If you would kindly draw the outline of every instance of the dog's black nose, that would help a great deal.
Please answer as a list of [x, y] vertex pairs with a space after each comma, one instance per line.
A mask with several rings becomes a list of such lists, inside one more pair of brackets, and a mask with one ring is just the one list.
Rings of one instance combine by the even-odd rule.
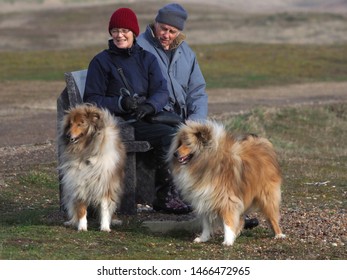
[[178, 152], [176, 150], [174, 153], [174, 157], [178, 158], [176, 157], [178, 157]]
[[74, 142], [75, 140], [71, 135], [69, 132], [67, 135], [66, 133], [66, 139], [71, 142]]

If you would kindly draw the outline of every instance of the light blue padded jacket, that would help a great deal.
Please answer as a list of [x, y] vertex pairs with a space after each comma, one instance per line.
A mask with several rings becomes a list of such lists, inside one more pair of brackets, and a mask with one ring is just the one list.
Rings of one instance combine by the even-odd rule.
[[155, 37], [152, 29], [154, 25], [148, 25], [145, 32], [139, 35], [137, 42], [142, 48], [154, 54], [157, 58], [165, 78], [168, 82], [169, 96], [170, 94], [169, 103], [165, 106], [165, 110], [174, 111], [180, 115], [186, 120], [204, 121], [207, 117], [208, 111], [208, 97], [206, 91], [206, 83], [197, 61], [196, 55], [184, 40], [185, 39], [185, 35], [181, 33], [175, 40], [173, 44], [175, 49], [176, 49], [170, 63], [168, 56], [167, 56], [160, 43]]

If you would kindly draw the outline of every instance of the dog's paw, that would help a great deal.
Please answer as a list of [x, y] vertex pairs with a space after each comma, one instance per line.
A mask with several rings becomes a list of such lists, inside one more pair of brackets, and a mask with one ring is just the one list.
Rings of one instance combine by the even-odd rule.
[[275, 235], [275, 239], [282, 239], [286, 238], [286, 235], [281, 233], [282, 234], [279, 234]]
[[79, 225], [78, 230], [79, 232], [86, 231], [88, 231], [87, 228], [88, 227], [80, 226]]
[[112, 219], [111, 224], [113, 226], [121, 226], [123, 222], [122, 221], [122, 220], [115, 218], [116, 219]]
[[195, 238], [193, 242], [196, 243], [202, 243], [206, 242], [211, 238], [209, 237], [200, 236], [196, 238]]
[[198, 238], [195, 238], [193, 242], [196, 243], [201, 243], [206, 241], [202, 241], [200, 237], [196, 237]]
[[101, 226], [100, 231], [107, 232], [111, 232], [111, 231], [110, 227], [102, 227]]
[[87, 231], [87, 220], [84, 216], [84, 218], [80, 219], [78, 223], [77, 229], [79, 230], [77, 231]]
[[232, 233], [233, 234], [226, 235], [224, 236], [224, 240], [222, 244], [224, 246], [232, 246], [234, 244], [236, 237], [236, 235]]
[[224, 240], [222, 243], [223, 246], [232, 246], [234, 242], [235, 241], [230, 241]]

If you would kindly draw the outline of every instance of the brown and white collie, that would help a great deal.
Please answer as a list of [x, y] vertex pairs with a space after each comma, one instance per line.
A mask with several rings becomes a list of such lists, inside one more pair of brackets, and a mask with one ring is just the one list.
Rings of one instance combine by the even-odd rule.
[[109, 232], [112, 218], [122, 194], [126, 151], [124, 145], [121, 140], [120, 133], [116, 120], [108, 111], [89, 104], [82, 104], [68, 110], [60, 126], [60, 130], [58, 142], [62, 151], [59, 166], [59, 170], [62, 175], [63, 197], [62, 195], [63, 204], [67, 211], [68, 216], [70, 220], [64, 224], [77, 227], [78, 231], [87, 231], [87, 207], [92, 206], [99, 210], [100, 222], [100, 230]]
[[224, 240], [223, 245], [231, 246], [244, 227], [244, 215], [252, 209], [257, 208], [265, 215], [275, 234], [275, 238], [284, 238], [279, 225], [280, 216], [281, 184], [281, 173], [273, 146], [268, 140], [251, 134], [239, 137], [227, 133], [223, 125], [213, 121], [207, 121], [203, 123], [189, 121], [181, 125], [173, 140], [167, 160], [170, 166], [175, 183], [186, 200], [191, 203], [196, 212], [202, 219], [202, 234], [193, 241], [198, 243], [208, 241], [213, 234], [213, 227], [216, 222], [222, 222], [224, 230]]

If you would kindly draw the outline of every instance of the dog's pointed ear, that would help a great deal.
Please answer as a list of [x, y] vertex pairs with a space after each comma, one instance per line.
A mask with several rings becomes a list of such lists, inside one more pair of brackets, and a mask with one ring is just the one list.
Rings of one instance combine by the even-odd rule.
[[88, 104], [87, 107], [88, 105], [86, 112], [86, 117], [92, 122], [96, 123], [101, 117], [99, 109], [96, 107]]
[[209, 128], [204, 126], [203, 126], [197, 131], [196, 135], [197, 139], [203, 143], [204, 144], [208, 144], [211, 139], [211, 132]]
[[91, 117], [94, 122], [98, 121], [101, 117], [99, 112], [93, 112], [91, 115]]

